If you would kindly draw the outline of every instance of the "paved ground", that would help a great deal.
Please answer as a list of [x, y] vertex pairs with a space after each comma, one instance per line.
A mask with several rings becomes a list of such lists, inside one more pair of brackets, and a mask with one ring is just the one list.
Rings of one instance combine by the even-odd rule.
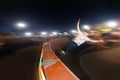
[[27, 39], [21, 38], [23, 39], [20, 39], [16, 38], [18, 39], [12, 38], [14, 39], [10, 38], [12, 39], [6, 40], [6, 44], [4, 46], [0, 46], [0, 80], [38, 80], [38, 69], [39, 59], [41, 51], [42, 44], [41, 41], [38, 42]]

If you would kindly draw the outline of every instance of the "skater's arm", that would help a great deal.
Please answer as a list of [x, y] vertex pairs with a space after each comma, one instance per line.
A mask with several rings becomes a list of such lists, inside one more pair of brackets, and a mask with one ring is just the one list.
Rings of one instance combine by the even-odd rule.
[[77, 26], [77, 30], [78, 34], [83, 35], [83, 34], [80, 29], [80, 19], [78, 19]]

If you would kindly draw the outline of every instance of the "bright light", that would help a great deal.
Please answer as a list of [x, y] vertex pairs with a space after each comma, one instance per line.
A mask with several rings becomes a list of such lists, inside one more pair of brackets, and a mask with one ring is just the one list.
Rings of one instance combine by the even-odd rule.
[[118, 24], [116, 23], [118, 22], [112, 21], [105, 23], [110, 27], [112, 28], [117, 27]]
[[49, 36], [53, 37], [54, 35], [53, 34], [49, 34]]
[[90, 26], [88, 25], [84, 25], [83, 28], [87, 30], [91, 29], [90, 28]]
[[47, 32], [41, 32], [42, 35], [47, 35]]
[[62, 33], [57, 33], [60, 35], [62, 35]]
[[75, 30], [71, 30], [72, 33], [77, 33], [77, 31]]
[[26, 37], [27, 36], [31, 36], [33, 34], [30, 32], [25, 32]]
[[63, 35], [69, 35], [69, 33], [65, 32], [63, 32]]
[[57, 32], [52, 32], [53, 35], [57, 35], [59, 33]]
[[26, 24], [22, 22], [20, 22], [15, 25], [19, 28], [25, 28], [26, 26]]

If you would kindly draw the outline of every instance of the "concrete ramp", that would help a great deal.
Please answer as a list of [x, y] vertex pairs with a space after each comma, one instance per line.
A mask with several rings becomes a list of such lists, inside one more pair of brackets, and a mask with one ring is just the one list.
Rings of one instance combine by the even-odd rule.
[[43, 56], [43, 61], [42, 65], [44, 73], [46, 77], [46, 80], [81, 80], [75, 76], [63, 63], [62, 61], [61, 63], [61, 61], [55, 54], [52, 50], [49, 43], [45, 43], [43, 46], [42, 50]]
[[120, 80], [120, 47], [116, 47], [114, 48], [108, 49], [106, 50], [96, 51], [92, 53], [84, 55], [80, 58], [80, 64], [85, 72], [87, 73], [91, 80]]

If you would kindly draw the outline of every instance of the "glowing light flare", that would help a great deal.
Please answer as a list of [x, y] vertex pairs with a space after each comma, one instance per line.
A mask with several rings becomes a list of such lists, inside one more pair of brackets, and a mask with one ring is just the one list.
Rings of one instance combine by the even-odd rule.
[[69, 33], [67, 32], [63, 32], [63, 35], [69, 35]]
[[41, 35], [47, 35], [47, 32], [41, 32]]
[[59, 33], [57, 32], [52, 32], [53, 35], [57, 35]]
[[110, 27], [112, 28], [117, 27], [118, 24], [116, 23], [118, 22], [112, 21], [105, 23]]
[[25, 36], [31, 36], [33, 34], [30, 32], [25, 32]]
[[75, 30], [71, 30], [72, 33], [77, 33], [77, 31]]
[[90, 28], [90, 26], [88, 25], [84, 25], [83, 28], [87, 30], [91, 29]]
[[26, 26], [26, 24], [22, 22], [20, 22], [15, 25], [19, 28], [25, 28]]
[[62, 35], [62, 33], [57, 33], [60, 35]]

